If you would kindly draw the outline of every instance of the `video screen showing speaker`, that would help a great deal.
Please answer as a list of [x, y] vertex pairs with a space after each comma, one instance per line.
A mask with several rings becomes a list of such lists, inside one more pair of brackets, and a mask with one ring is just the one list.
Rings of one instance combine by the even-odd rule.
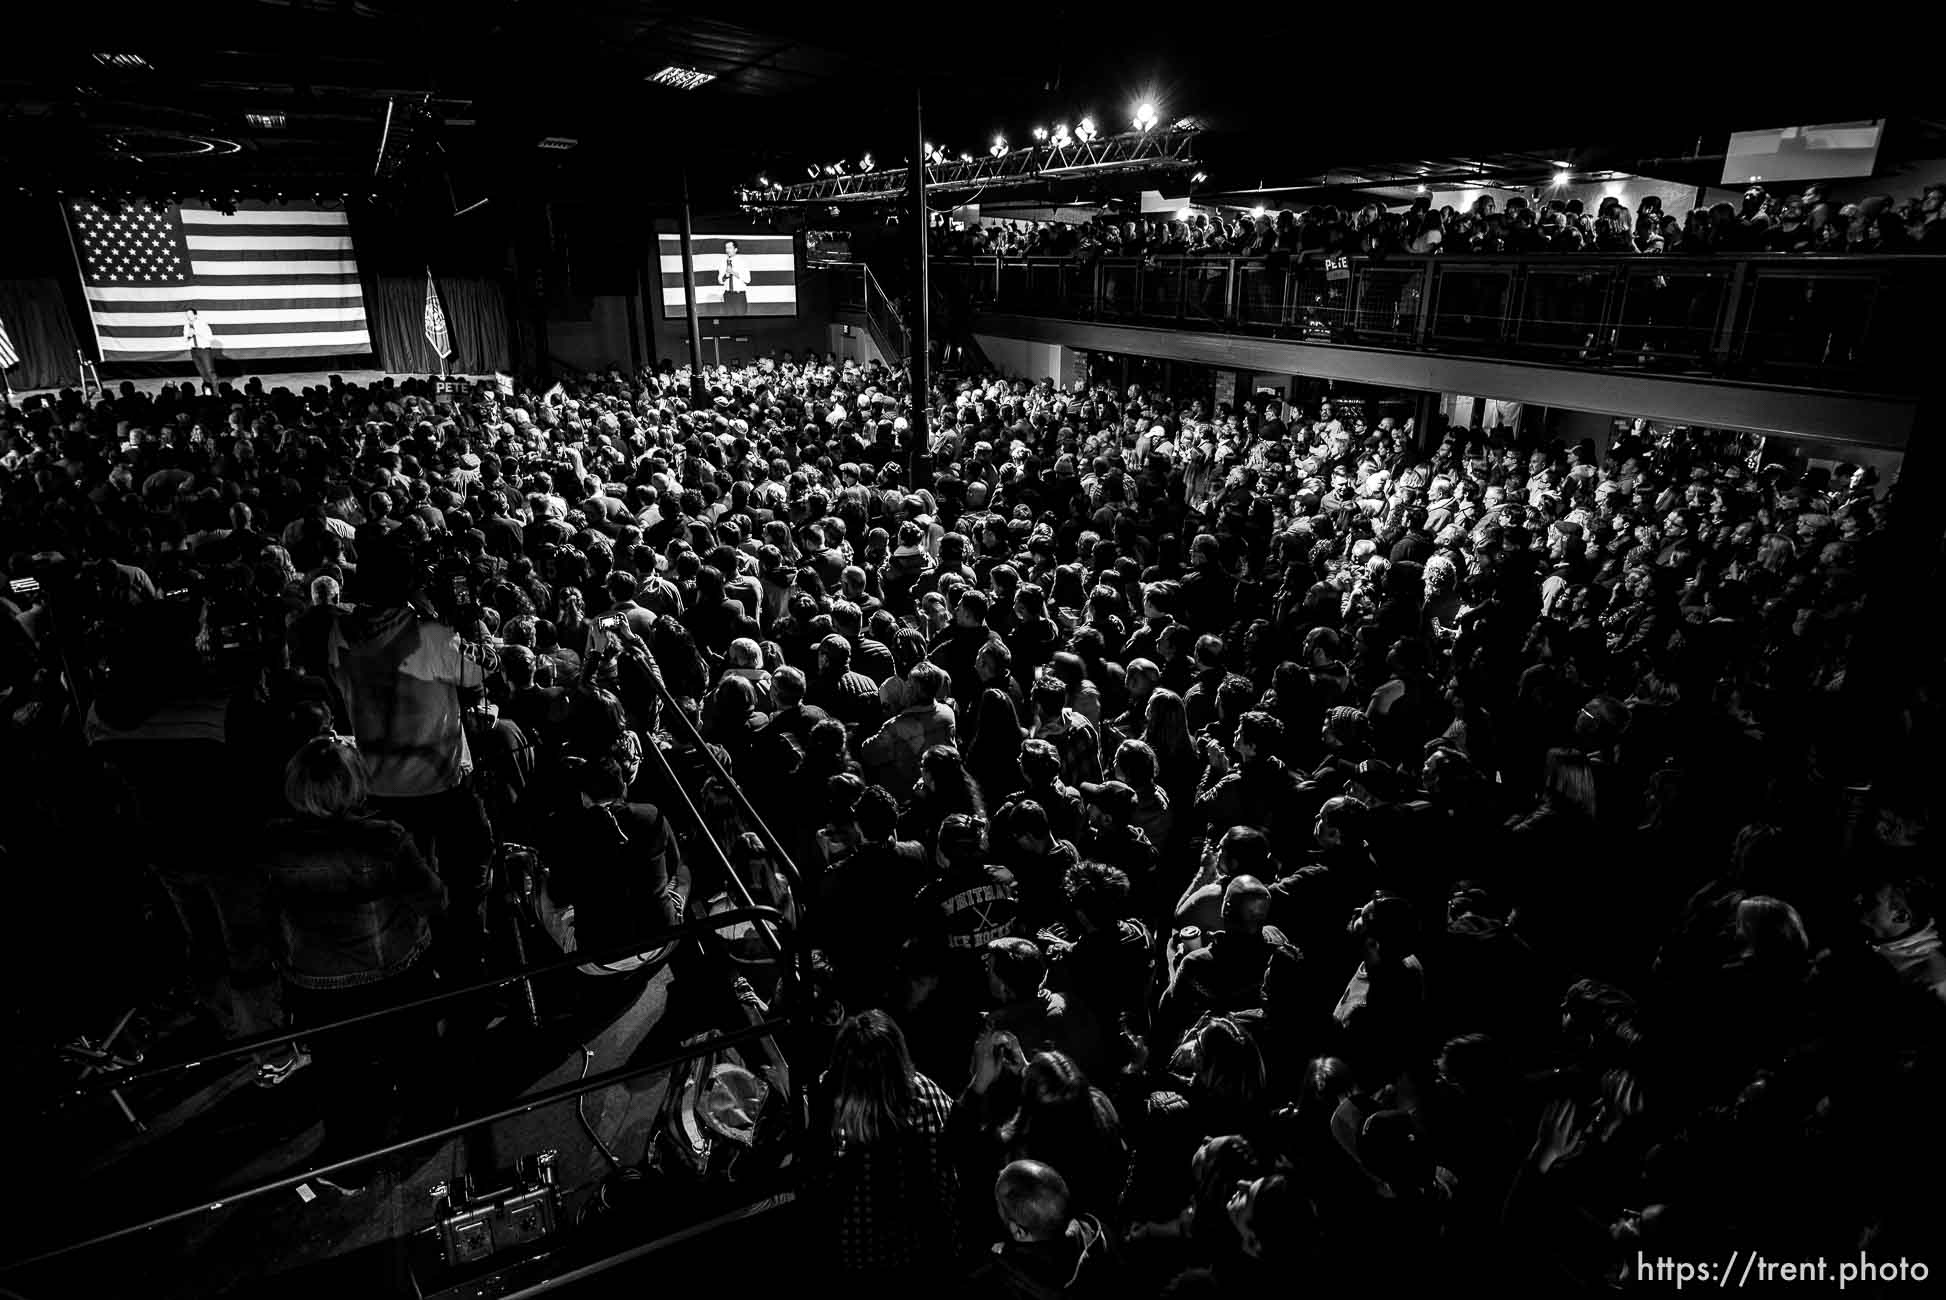
[[[706, 317], [741, 316], [796, 316], [796, 257], [794, 236], [745, 234], [726, 235], [699, 233], [692, 238], [698, 313]], [[659, 244], [662, 302], [665, 318], [681, 318], [685, 313], [681, 241], [676, 234], [659, 234]]]

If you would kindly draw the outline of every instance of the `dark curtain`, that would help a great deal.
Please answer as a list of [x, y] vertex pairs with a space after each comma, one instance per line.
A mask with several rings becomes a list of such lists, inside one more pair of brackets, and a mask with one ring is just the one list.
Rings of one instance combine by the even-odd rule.
[[80, 345], [60, 283], [52, 277], [13, 279], [0, 279], [0, 318], [22, 360], [6, 372], [6, 382], [16, 391], [77, 385], [79, 376], [76, 353]]
[[[489, 279], [435, 277], [445, 313], [453, 352], [446, 365], [451, 372], [476, 375], [512, 369], [505, 295], [501, 284]], [[374, 276], [367, 283], [366, 313], [378, 367], [393, 374], [438, 374], [441, 364], [424, 334], [425, 276]]]

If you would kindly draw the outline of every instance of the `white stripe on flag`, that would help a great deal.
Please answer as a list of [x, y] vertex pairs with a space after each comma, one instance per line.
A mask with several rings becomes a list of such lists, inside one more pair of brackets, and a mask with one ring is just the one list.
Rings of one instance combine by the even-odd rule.
[[[748, 303], [783, 303], [796, 301], [794, 285], [753, 285], [746, 292]], [[724, 302], [724, 291], [718, 286], [698, 286], [697, 299], [699, 304], [720, 304]], [[684, 293], [680, 287], [663, 289], [663, 300], [665, 304], [679, 310], [684, 307]]]
[[350, 252], [353, 244], [349, 235], [293, 235], [287, 236], [186, 234], [186, 245], [192, 251], [266, 250], [324, 250]]
[[296, 283], [292, 284], [203, 286], [187, 284], [157, 287], [116, 285], [106, 286], [85, 286], [86, 295], [93, 302], [163, 302], [214, 303], [249, 299], [326, 298], [358, 298], [362, 296], [360, 284], [354, 283]]
[[349, 225], [346, 212], [315, 209], [289, 209], [241, 211], [236, 216], [227, 216], [214, 211], [184, 206], [180, 209], [181, 217], [185, 225], [206, 226], [220, 226], [227, 223], [243, 225]]
[[[245, 309], [205, 309], [199, 311], [200, 318], [219, 332], [223, 324], [245, 324], [335, 322], [364, 322], [367, 318], [361, 306], [259, 310]], [[97, 324], [104, 326], [147, 326], [179, 324], [173, 313], [145, 311], [122, 312], [97, 309], [93, 314]]]
[[[796, 261], [793, 254], [739, 254], [738, 261], [745, 270], [795, 270]], [[722, 267], [722, 256], [717, 254], [699, 254], [694, 258], [699, 278], [707, 272], [712, 275]], [[679, 254], [671, 255], [664, 253], [660, 258], [660, 270], [665, 273], [681, 274], [683, 260]]]
[[357, 270], [355, 261], [348, 259], [321, 259], [312, 261], [257, 260], [217, 261], [191, 260], [192, 274], [204, 276], [237, 276], [300, 275], [332, 273], [356, 274]]
[[[244, 348], [256, 350], [277, 347], [299, 347], [309, 344], [369, 344], [369, 333], [364, 329], [353, 330], [241, 335], [226, 340], [218, 330], [216, 353], [220, 357]], [[100, 339], [104, 353], [117, 352], [131, 353], [184, 352], [184, 342], [180, 336], [152, 338], [123, 338], [105, 336]]]

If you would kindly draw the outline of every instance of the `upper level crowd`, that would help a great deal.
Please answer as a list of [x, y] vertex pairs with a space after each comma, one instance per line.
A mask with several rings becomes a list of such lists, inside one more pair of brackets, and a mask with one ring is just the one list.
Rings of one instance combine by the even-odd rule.
[[[808, 1156], [822, 1262], [871, 1287], [929, 1281], [994, 1296], [1263, 1294], [1266, 1286], [1431, 1287], [1465, 1275], [1549, 1296], [1613, 1288], [1647, 1255], [1922, 1256], [1937, 1243], [1940, 1037], [1946, 982], [1929, 853], [1938, 684], [1913, 682], [1895, 719], [1861, 717], [1847, 666], [1896, 503], [1871, 468], [1769, 463], [1734, 434], [1639, 425], [1603, 447], [1499, 429], [1418, 430], [1345, 401], [1298, 409], [977, 374], [940, 380], [918, 445], [903, 374], [793, 357], [708, 371], [700, 402], [682, 372], [580, 377], [548, 391], [437, 401], [416, 385], [61, 397], [0, 412], [0, 555], [55, 603], [15, 590], [2, 665], [16, 743], [42, 743], [85, 675], [96, 741], [187, 723], [194, 697], [238, 764], [231, 815], [261, 832], [217, 853], [158, 837], [130, 851], [165, 873], [212, 875], [232, 977], [276, 978], [299, 1025], [476, 969], [497, 841], [539, 845], [586, 945], [624, 942], [723, 893], [643, 756], [662, 749], [754, 894], [788, 908], [815, 949], [830, 1046]], [[1580, 226], [1564, 212], [1352, 219], [1319, 211], [1219, 237], [1310, 252], [1417, 220], [1454, 235]], [[340, 1152], [373, 1135], [411, 1043], [332, 1050]], [[802, 874], [799, 893], [665, 707], [659, 683], [692, 719]], [[18, 870], [52, 870], [23, 817], [5, 830]], [[1144, 238], [1218, 238], [1209, 226], [1135, 229]]]
[[1233, 256], [1319, 258], [1336, 255], [1519, 254], [1893, 253], [1946, 251], [1946, 186], [1934, 185], [1900, 203], [1887, 193], [1843, 204], [1833, 201], [1824, 186], [1814, 184], [1799, 195], [1775, 194], [1759, 186], [1746, 190], [1737, 206], [1723, 201], [1679, 216], [1665, 211], [1660, 197], [1645, 197], [1634, 212], [1614, 196], [1600, 199], [1591, 212], [1580, 198], [1533, 201], [1518, 195], [1501, 202], [1483, 194], [1463, 211], [1424, 195], [1405, 208], [1389, 209], [1374, 202], [1355, 209], [1333, 205], [1251, 214], [1194, 213], [1185, 218], [1099, 216], [1081, 224], [1003, 220], [937, 234], [932, 251], [944, 256], [1077, 257]]

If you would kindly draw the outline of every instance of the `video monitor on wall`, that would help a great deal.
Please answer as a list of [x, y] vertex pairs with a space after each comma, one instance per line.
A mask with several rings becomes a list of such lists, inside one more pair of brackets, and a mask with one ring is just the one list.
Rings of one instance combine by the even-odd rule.
[[[796, 316], [795, 270], [796, 260], [794, 236], [770, 234], [717, 234], [698, 232], [692, 239], [698, 312], [703, 317], [746, 316]], [[663, 233], [658, 236], [663, 311], [666, 319], [685, 316], [682, 251], [679, 235]]]
[[1722, 184], [1741, 185], [1871, 176], [1873, 172], [1884, 123], [1874, 120], [1733, 133], [1727, 147]]

